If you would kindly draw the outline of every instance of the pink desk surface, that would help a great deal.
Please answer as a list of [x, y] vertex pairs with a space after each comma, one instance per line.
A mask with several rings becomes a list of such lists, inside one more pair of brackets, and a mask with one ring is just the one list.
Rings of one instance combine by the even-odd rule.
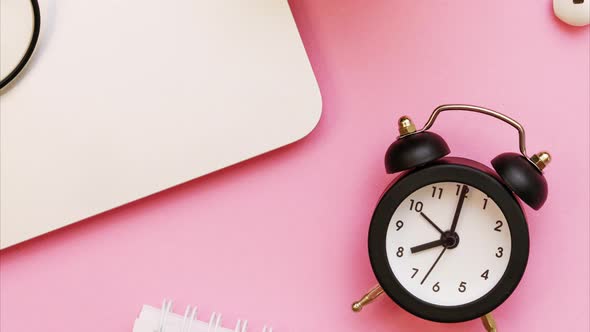
[[[385, 174], [382, 156], [395, 135], [395, 120], [407, 113], [422, 125], [433, 108], [441, 103], [471, 103], [490, 107], [512, 115], [527, 127], [530, 151], [551, 150], [554, 160], [545, 172], [551, 188], [547, 204], [539, 213], [527, 208], [531, 235], [531, 252], [527, 272], [515, 293], [495, 313], [502, 331], [589, 331], [589, 322], [589, 54], [589, 28], [570, 28], [553, 17], [550, 0], [504, 1], [399, 1], [305, 0], [290, 3], [323, 93], [324, 114], [314, 133], [298, 143], [1, 252], [0, 331], [5, 332], [36, 331], [129, 331], [142, 303], [159, 305], [164, 297], [174, 298], [180, 311], [187, 304], [199, 304], [206, 318], [212, 310], [223, 312], [228, 327], [239, 317], [248, 317], [255, 332], [267, 321], [280, 331], [481, 331], [479, 321], [448, 325], [429, 322], [411, 316], [384, 297], [358, 315], [351, 312], [349, 304], [376, 283], [367, 257], [367, 230], [375, 203], [392, 176]], [[454, 154], [488, 163], [495, 154], [518, 149], [514, 129], [476, 114], [442, 116], [434, 129], [446, 138]]]

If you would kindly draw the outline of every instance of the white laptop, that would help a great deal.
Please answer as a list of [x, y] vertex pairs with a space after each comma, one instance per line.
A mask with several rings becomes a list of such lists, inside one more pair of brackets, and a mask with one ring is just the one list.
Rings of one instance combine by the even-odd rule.
[[307, 135], [319, 121], [321, 110], [320, 94], [287, 0], [136, 0], [114, 1], [79, 0], [40, 0], [41, 16], [41, 32], [35, 53], [27, 67], [11, 85], [0, 94], [0, 248], [7, 247], [296, 141]]

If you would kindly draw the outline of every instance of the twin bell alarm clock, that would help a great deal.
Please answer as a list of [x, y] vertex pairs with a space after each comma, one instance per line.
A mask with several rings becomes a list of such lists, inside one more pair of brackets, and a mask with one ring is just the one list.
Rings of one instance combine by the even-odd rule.
[[[481, 318], [487, 331], [497, 331], [491, 312], [505, 301], [517, 287], [526, 268], [529, 251], [529, 234], [526, 218], [519, 200], [536, 210], [541, 208], [546, 201], [548, 189], [543, 170], [551, 160], [550, 155], [544, 152], [530, 156], [526, 152], [524, 128], [514, 119], [490, 109], [468, 105], [442, 105], [435, 109], [424, 127], [418, 131], [409, 118], [404, 116], [399, 121], [399, 136], [391, 145], [385, 154], [385, 167], [389, 174], [402, 172], [387, 188], [380, 199], [371, 220], [368, 239], [369, 257], [378, 285], [353, 305], [352, 310], [358, 311], [384, 293], [402, 308], [414, 315], [431, 321], [451, 323]], [[439, 114], [446, 111], [468, 111], [488, 115], [507, 123], [518, 130], [520, 153], [505, 152], [491, 160], [494, 170], [474, 160], [447, 156], [451, 151], [442, 137], [429, 131]]]

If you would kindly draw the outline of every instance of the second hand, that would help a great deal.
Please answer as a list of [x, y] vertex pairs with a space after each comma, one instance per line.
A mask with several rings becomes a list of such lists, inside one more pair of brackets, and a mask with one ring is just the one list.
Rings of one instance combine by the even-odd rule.
[[437, 264], [442, 256], [445, 252], [447, 248], [445, 246], [443, 249], [432, 266], [431, 267], [423, 279], [420, 284], [422, 285], [426, 280], [429, 275]]

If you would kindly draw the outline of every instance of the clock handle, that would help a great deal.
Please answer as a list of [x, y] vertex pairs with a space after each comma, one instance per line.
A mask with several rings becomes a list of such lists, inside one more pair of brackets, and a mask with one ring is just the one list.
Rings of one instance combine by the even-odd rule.
[[489, 313], [481, 317], [482, 322], [487, 332], [497, 332], [497, 326], [495, 320], [492, 315], [492, 313]]
[[489, 115], [506, 123], [517, 129], [519, 136], [519, 148], [522, 155], [534, 166], [541, 171], [538, 159], [542, 159], [544, 158], [541, 154], [528, 157], [526, 149], [526, 137], [524, 128], [520, 123], [508, 116], [490, 109], [478, 106], [462, 104], [449, 104], [439, 106], [435, 109], [422, 129], [414, 132], [411, 134], [423, 132], [431, 128], [439, 114], [445, 111], [467, 111]]

